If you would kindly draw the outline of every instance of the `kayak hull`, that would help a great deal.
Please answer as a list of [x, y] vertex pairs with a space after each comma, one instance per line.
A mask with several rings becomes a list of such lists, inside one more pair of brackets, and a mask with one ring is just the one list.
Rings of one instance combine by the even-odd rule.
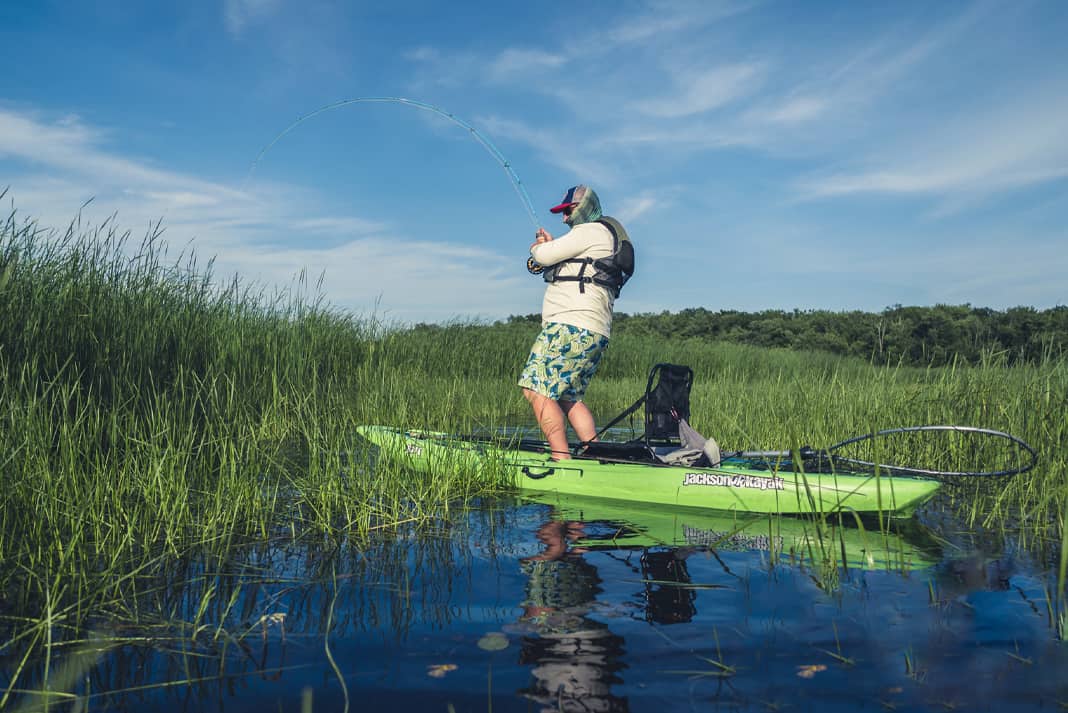
[[361, 426], [357, 432], [379, 447], [383, 456], [424, 472], [459, 468], [496, 469], [505, 474], [518, 490], [563, 495], [587, 496], [676, 507], [704, 508], [725, 511], [785, 514], [883, 513], [895, 516], [908, 516], [938, 492], [940, 481], [924, 478], [848, 473], [800, 473], [791, 469], [757, 468], [730, 461], [715, 469], [578, 459], [555, 463], [546, 455], [434, 433], [411, 431], [382, 426]]

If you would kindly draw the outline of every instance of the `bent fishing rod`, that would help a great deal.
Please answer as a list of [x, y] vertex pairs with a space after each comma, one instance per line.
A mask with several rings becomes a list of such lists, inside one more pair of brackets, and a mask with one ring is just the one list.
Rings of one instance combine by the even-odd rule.
[[437, 106], [428, 103], [402, 97], [373, 96], [344, 99], [328, 104], [298, 118], [285, 128], [260, 151], [251, 165], [245, 179], [246, 185], [267, 152], [283, 138], [303, 123], [323, 113], [359, 103], [395, 103], [431, 112], [444, 118], [466, 130], [493, 158], [504, 170], [536, 229], [541, 227], [529, 196], [523, 183], [509, 161], [491, 141], [468, 122]]

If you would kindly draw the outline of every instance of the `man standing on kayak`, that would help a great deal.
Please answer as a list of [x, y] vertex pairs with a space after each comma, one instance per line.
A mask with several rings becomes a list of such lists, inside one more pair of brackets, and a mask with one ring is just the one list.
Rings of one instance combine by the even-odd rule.
[[594, 418], [582, 399], [608, 345], [615, 298], [633, 267], [632, 260], [624, 278], [615, 262], [626, 235], [618, 221], [602, 216], [599, 200], [595, 192], [586, 185], [569, 188], [560, 204], [550, 209], [551, 213], [560, 213], [571, 230], [557, 239], [540, 227], [531, 246], [532, 272], [542, 272], [547, 283], [542, 305], [542, 330], [535, 342], [518, 382], [549, 444], [553, 459], [570, 459], [567, 438], [568, 420], [581, 442], [589, 442], [597, 438]]

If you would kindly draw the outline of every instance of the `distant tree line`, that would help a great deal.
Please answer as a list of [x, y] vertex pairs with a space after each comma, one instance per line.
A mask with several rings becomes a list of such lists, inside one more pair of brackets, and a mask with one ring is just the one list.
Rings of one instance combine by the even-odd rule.
[[[727, 341], [765, 347], [822, 351], [859, 357], [879, 363], [897, 363], [920, 366], [942, 366], [954, 363], [976, 363], [992, 359], [1009, 363], [1036, 362], [1063, 355], [1068, 344], [1068, 305], [1041, 310], [1030, 307], [1015, 307], [1002, 311], [968, 305], [891, 306], [881, 312], [809, 310], [744, 312], [731, 310], [711, 311], [700, 307], [674, 312], [628, 314], [617, 313], [613, 328], [616, 333]], [[512, 316], [507, 323], [540, 322], [539, 315]]]

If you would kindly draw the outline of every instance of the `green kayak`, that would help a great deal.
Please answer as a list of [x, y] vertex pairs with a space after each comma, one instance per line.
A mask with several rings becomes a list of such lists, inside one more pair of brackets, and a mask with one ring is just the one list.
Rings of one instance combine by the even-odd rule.
[[770, 514], [730, 512], [695, 508], [663, 506], [593, 497], [532, 492], [523, 494], [523, 500], [550, 506], [552, 521], [582, 523], [579, 535], [570, 541], [570, 547], [591, 551], [598, 550], [642, 549], [654, 547], [693, 547], [718, 551], [757, 551], [767, 553], [770, 562], [788, 564], [815, 564], [830, 562], [861, 569], [914, 570], [934, 565], [940, 558], [937, 544], [919, 523], [912, 521], [896, 521], [881, 528], [872, 523], [870, 528], [846, 518], [842, 524], [796, 517], [781, 517]]
[[858, 473], [796, 473], [792, 466], [727, 460], [717, 468], [699, 468], [648, 463], [622, 462], [600, 458], [580, 458], [559, 462], [552, 461], [546, 453], [521, 450], [520, 446], [480, 441], [431, 432], [410, 431], [384, 426], [361, 426], [357, 432], [379, 447], [383, 457], [425, 472], [461, 468], [498, 469], [510, 476], [518, 490], [595, 497], [655, 504], [741, 512], [791, 514], [875, 513], [907, 517], [936, 493], [941, 482], [929, 478]]

